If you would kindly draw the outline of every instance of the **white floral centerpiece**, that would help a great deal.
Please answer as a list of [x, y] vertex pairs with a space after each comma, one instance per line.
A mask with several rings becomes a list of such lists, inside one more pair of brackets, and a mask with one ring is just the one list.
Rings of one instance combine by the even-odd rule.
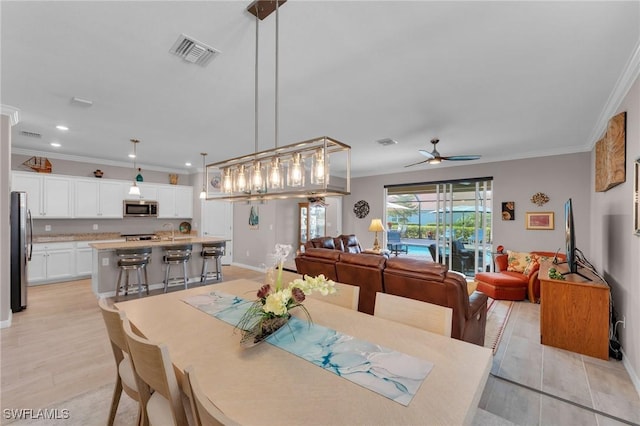
[[273, 285], [269, 283], [263, 285], [257, 292], [258, 299], [252, 303], [237, 325], [243, 332], [242, 343], [249, 344], [259, 343], [286, 323], [291, 316], [290, 311], [295, 308], [301, 308], [310, 322], [312, 318], [306, 308], [302, 303], [306, 296], [316, 291], [323, 295], [335, 294], [336, 290], [334, 281], [328, 279], [323, 275], [313, 277], [306, 275], [301, 279], [296, 279], [286, 285], [282, 284], [283, 264], [291, 250], [291, 245], [277, 244], [274, 256], [277, 263], [277, 272]]

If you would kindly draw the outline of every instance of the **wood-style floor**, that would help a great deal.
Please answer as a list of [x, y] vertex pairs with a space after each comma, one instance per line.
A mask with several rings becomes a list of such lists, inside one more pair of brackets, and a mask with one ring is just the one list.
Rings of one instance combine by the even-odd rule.
[[[532, 425], [563, 424], [597, 425], [640, 424], [640, 398], [621, 363], [617, 361], [604, 361], [541, 345], [539, 341], [539, 305], [519, 301], [514, 308], [495, 356], [492, 373], [509, 381], [491, 376], [485, 388], [474, 425], [506, 425], [511, 424]], [[114, 382], [115, 365], [102, 318], [88, 280], [29, 287], [28, 309], [13, 315], [13, 327], [0, 330], [1, 370], [1, 408], [17, 408], [36, 409], [48, 407]], [[261, 279], [263, 274], [250, 270], [229, 266], [224, 268], [225, 281], [240, 278]], [[606, 412], [619, 420], [591, 411]], [[104, 424], [105, 419], [96, 419], [96, 424]], [[171, 291], [182, 289], [178, 286]]]

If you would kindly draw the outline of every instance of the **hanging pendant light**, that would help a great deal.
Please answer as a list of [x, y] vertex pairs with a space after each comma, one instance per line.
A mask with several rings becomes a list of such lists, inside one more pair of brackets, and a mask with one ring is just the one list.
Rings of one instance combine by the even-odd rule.
[[207, 153], [199, 153], [202, 157], [203, 171], [203, 183], [201, 192], [199, 198], [202, 199], [206, 199], [207, 195], [206, 176], [206, 171], [205, 158], [207, 155]]
[[137, 155], [137, 145], [140, 141], [136, 139], [131, 139], [129, 140], [133, 143], [134, 151], [133, 157], [134, 159], [134, 174], [133, 183], [129, 190], [128, 194], [131, 195], [140, 196], [140, 189], [137, 185], [136, 176], [137, 169], [136, 165]]
[[233, 180], [232, 171], [230, 167], [228, 167], [222, 170], [222, 189], [223, 193], [230, 194], [233, 192]]
[[300, 152], [295, 152], [292, 156], [290, 165], [289, 165], [287, 177], [287, 185], [291, 187], [299, 187], [304, 186], [305, 180], [305, 176], [304, 161]]

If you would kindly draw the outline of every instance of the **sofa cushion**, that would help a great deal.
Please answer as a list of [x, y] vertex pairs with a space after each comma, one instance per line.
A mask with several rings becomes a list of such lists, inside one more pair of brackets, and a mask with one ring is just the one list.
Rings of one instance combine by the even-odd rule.
[[361, 253], [362, 254], [348, 253], [341, 253], [339, 261], [342, 263], [377, 268], [381, 269], [385, 267], [386, 258], [383, 256], [371, 254], [367, 254]]
[[528, 277], [522, 274], [517, 272], [504, 271], [499, 273], [493, 272], [488, 272], [478, 273], [475, 277], [476, 281], [483, 282], [504, 287], [526, 287], [528, 284]]
[[508, 262], [507, 271], [523, 273], [529, 263], [531, 259], [531, 253], [527, 252], [507, 251], [508, 258]]
[[409, 258], [400, 258], [396, 257], [387, 259], [386, 268], [393, 270], [397, 273], [401, 273], [410, 276], [420, 276], [426, 279], [431, 279], [437, 281], [443, 281], [448, 270], [447, 266], [438, 263], [415, 259]]

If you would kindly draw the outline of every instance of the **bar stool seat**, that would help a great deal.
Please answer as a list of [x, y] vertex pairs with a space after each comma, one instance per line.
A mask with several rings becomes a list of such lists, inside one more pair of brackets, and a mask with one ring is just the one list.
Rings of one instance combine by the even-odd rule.
[[[140, 297], [142, 293], [142, 288], [146, 286], [146, 293], [149, 294], [147, 266], [150, 261], [152, 250], [151, 246], [131, 249], [116, 249], [116, 256], [119, 258], [117, 264], [120, 269], [116, 286], [116, 301], [122, 288], [124, 289], [124, 295], [127, 296], [130, 285], [129, 276], [131, 271], [136, 271], [138, 280], [138, 296]], [[124, 274], [125, 280], [124, 287], [122, 284], [122, 278]], [[142, 271], [144, 271], [144, 283], [142, 279]]]
[[[201, 257], [203, 258], [201, 276], [201, 283], [206, 283], [206, 282], [210, 275], [217, 281], [222, 281], [223, 278], [221, 260], [225, 253], [226, 244], [225, 240], [220, 242], [204, 243], [202, 245]], [[214, 259], [215, 270], [208, 272], [208, 263], [209, 259]]]
[[[187, 264], [191, 257], [192, 249], [192, 244], [186, 244], [184, 245], [176, 245], [164, 247], [163, 263], [167, 265], [165, 270], [164, 291], [166, 294], [170, 283], [174, 283], [182, 281], [184, 284], [184, 288], [187, 289], [188, 280], [187, 269]], [[180, 265], [181, 263], [183, 267], [183, 278], [177, 277], [170, 278], [170, 270], [172, 265]]]

